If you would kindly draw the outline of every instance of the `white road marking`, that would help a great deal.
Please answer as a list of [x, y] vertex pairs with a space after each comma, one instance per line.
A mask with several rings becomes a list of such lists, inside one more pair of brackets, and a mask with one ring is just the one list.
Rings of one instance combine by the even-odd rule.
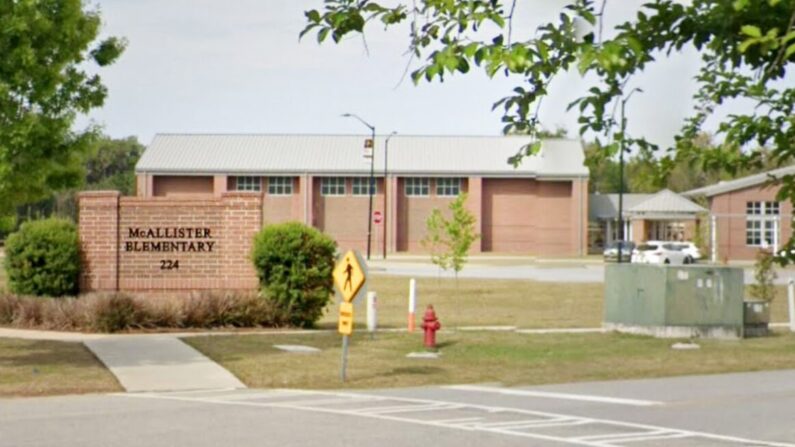
[[515, 396], [533, 397], [555, 399], [582, 401], [637, 406], [650, 406], [663, 405], [662, 402], [655, 401], [620, 398], [602, 396], [562, 393], [511, 389], [471, 385], [450, 385], [443, 388], [465, 391], [491, 393]]
[[[640, 436], [632, 438], [627, 438], [611, 441], [622, 444], [626, 443], [630, 443], [652, 441], [687, 438], [695, 436], [687, 433], [669, 433], [655, 436]], [[765, 444], [753, 443], [758, 446]]]
[[[350, 398], [353, 405], [358, 400], [365, 398], [382, 399], [417, 404], [426, 408], [433, 406], [440, 410], [460, 409], [484, 411], [484, 416], [506, 414], [535, 417], [535, 419], [522, 421], [522, 425], [502, 425], [447, 423], [443, 421], [422, 419], [392, 414], [359, 412], [361, 411], [311, 406], [305, 404], [310, 401], [270, 402], [254, 402], [234, 400], [224, 400], [221, 395], [214, 398], [199, 396], [195, 397], [169, 394], [136, 394], [116, 393], [117, 396], [136, 398], [167, 400], [229, 406], [237, 406], [267, 408], [276, 408], [332, 414], [340, 416], [355, 416], [441, 428], [461, 430], [470, 432], [474, 431], [540, 440], [553, 441], [565, 444], [595, 447], [619, 447], [629, 443], [690, 437], [724, 442], [736, 445], [763, 447], [795, 447], [795, 444], [752, 440], [730, 436], [603, 419], [591, 418], [511, 408], [459, 403], [422, 399], [352, 393], [302, 390], [303, 394], [331, 397]], [[526, 431], [544, 426], [584, 426], [588, 424], [608, 425], [623, 430], [631, 428], [645, 431], [634, 433], [635, 437], [619, 437], [626, 431], [603, 435], [609, 440], [591, 440], [575, 436], [555, 435]]]
[[622, 438], [631, 438], [655, 436], [668, 435], [675, 433], [665, 430], [659, 430], [657, 431], [634, 432], [628, 433], [614, 434], [604, 434], [576, 437], [575, 439], [591, 441], [617, 441]]
[[468, 418], [446, 419], [440, 419], [434, 420], [435, 422], [443, 424], [453, 424], [457, 425], [460, 424], [467, 424], [479, 421], [484, 418], [478, 417], [470, 417]]

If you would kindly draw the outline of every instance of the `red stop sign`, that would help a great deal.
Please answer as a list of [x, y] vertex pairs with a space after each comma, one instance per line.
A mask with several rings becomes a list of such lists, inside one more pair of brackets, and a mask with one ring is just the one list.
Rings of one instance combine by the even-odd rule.
[[379, 224], [382, 223], [383, 217], [382, 213], [379, 211], [374, 211], [373, 214], [373, 221], [375, 224]]

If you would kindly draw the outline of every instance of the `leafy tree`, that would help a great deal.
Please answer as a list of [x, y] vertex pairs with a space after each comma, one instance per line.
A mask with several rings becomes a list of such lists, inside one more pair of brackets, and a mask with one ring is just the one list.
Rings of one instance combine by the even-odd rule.
[[438, 208], [434, 208], [426, 221], [426, 236], [421, 241], [421, 245], [430, 253], [431, 262], [443, 270], [447, 270], [450, 266], [450, 257], [447, 248], [447, 241], [445, 229], [446, 220]]
[[96, 141], [92, 142], [86, 152], [80, 155], [80, 165], [85, 167], [78, 184], [69, 189], [53, 192], [46, 198], [33, 203], [23, 205], [19, 207], [16, 214], [21, 221], [52, 216], [56, 216], [75, 219], [76, 215], [76, 194], [79, 189], [98, 190], [117, 190], [126, 195], [135, 195], [135, 165], [145, 149], [143, 145], [139, 143], [136, 137], [129, 137], [122, 139], [116, 139], [106, 136], [100, 136]]
[[[674, 147], [661, 161], [662, 170], [672, 169], [677, 158], [701, 160], [704, 165], [715, 164], [732, 173], [745, 166], [761, 166], [763, 155], [760, 149], [726, 153], [725, 147], [747, 148], [753, 143], [758, 148], [769, 148], [770, 160], [777, 165], [789, 164], [795, 155], [795, 128], [792, 117], [795, 113], [795, 88], [779, 82], [795, 61], [795, 0], [650, 0], [639, 8], [635, 18], [604, 31], [606, 0], [571, 0], [556, 20], [542, 25], [533, 33], [514, 35], [513, 14], [517, 0], [474, 0], [470, 1], [406, 0], [384, 6], [378, 0], [325, 0], [321, 9], [306, 11], [307, 25], [301, 35], [314, 31], [320, 43], [330, 37], [337, 42], [350, 33], [363, 33], [366, 25], [379, 21], [388, 28], [409, 20], [410, 34], [407, 43], [411, 56], [421, 62], [411, 75], [415, 82], [439, 80], [480, 67], [491, 77], [500, 73], [517, 78], [517, 85], [509, 95], [496, 102], [495, 107], [502, 108], [505, 133], [520, 132], [535, 136], [540, 132], [539, 111], [551, 81], [575, 69], [593, 85], [568, 107], [579, 110], [580, 134], [591, 132], [614, 152], [621, 142], [626, 149], [657, 149], [643, 138], [624, 133], [624, 119], [615, 118], [619, 109], [637, 89], [632, 83], [633, 77], [660, 59], [686, 48], [697, 50], [704, 60], [696, 78], [698, 85], [693, 113], [685, 122]], [[734, 100], [748, 101], [746, 112], [727, 116], [718, 127], [718, 135], [727, 143], [708, 151], [694, 144], [705, 122], [725, 103]], [[795, 175], [782, 177], [779, 200], [795, 199]], [[515, 162], [541, 148], [535, 141], [523, 148], [511, 161]], [[795, 249], [791, 240], [787, 248]]]
[[0, 214], [9, 214], [17, 205], [41, 199], [51, 192], [78, 184], [83, 174], [80, 155], [88, 149], [96, 134], [95, 128], [78, 133], [71, 129], [76, 117], [102, 105], [108, 92], [98, 76], [89, 71], [91, 61], [101, 67], [113, 63], [122, 52], [125, 44], [122, 40], [112, 37], [96, 42], [101, 24], [98, 11], [85, 9], [82, 0], [26, 0], [0, 2], [0, 120]]
[[463, 193], [448, 205], [451, 215], [449, 219], [444, 217], [439, 209], [434, 209], [426, 221], [427, 233], [422, 242], [423, 246], [430, 251], [432, 262], [444, 270], [452, 267], [457, 279], [458, 273], [464, 268], [472, 243], [479, 238], [475, 230], [476, 218], [466, 207], [467, 194]]
[[777, 278], [777, 274], [774, 268], [775, 259], [773, 255], [770, 251], [761, 249], [757, 252], [755, 266], [754, 276], [755, 282], [749, 286], [749, 291], [751, 296], [759, 300], [769, 302], [775, 299], [776, 293], [775, 281]]
[[135, 166], [145, 148], [136, 137], [131, 136], [123, 139], [114, 139], [106, 136], [99, 139], [90, 152], [85, 160], [86, 170], [85, 184], [88, 189], [107, 189], [118, 190], [125, 195], [133, 195], [135, 191]]

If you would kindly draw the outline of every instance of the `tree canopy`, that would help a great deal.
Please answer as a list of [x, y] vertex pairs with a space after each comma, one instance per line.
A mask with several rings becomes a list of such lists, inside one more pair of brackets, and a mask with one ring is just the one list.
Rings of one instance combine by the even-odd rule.
[[97, 42], [101, 23], [98, 11], [87, 9], [81, 0], [19, 0], [0, 2], [0, 113], [0, 214], [10, 214], [18, 205], [32, 202], [47, 196], [51, 191], [77, 185], [83, 178], [82, 155], [97, 136], [96, 128], [78, 132], [72, 129], [76, 117], [102, 105], [108, 92], [90, 64], [103, 67], [113, 63], [122, 53], [125, 42], [113, 36]]
[[[64, 190], [53, 191], [43, 199], [22, 205], [12, 215], [13, 219], [9, 222], [12, 231], [19, 221], [52, 216], [64, 217], [74, 219], [77, 213], [76, 204], [76, 196], [78, 189], [95, 190], [118, 190], [123, 195], [134, 195], [136, 182], [135, 177], [135, 166], [145, 148], [134, 136], [121, 139], [116, 139], [100, 134], [95, 140], [91, 141], [86, 149], [75, 156], [79, 170], [79, 175], [75, 184]], [[3, 218], [0, 218], [0, 237], [4, 234]]]
[[513, 39], [513, 13], [518, 0], [414, 0], [387, 7], [375, 0], [325, 0], [323, 9], [306, 11], [307, 25], [301, 35], [315, 30], [321, 43], [331, 36], [336, 43], [349, 33], [363, 33], [366, 25], [377, 21], [388, 27], [406, 21], [411, 23], [407, 45], [420, 63], [411, 75], [415, 81], [442, 79], [455, 73], [465, 73], [478, 66], [491, 77], [501, 73], [521, 79], [511, 95], [501, 99], [494, 106], [502, 107], [506, 132], [539, 133], [538, 112], [550, 82], [567, 71], [575, 69], [595, 80], [592, 87], [572, 104], [580, 113], [581, 132], [592, 131], [596, 134], [642, 147], [650, 146], [642, 137], [634, 138], [620, 134], [616, 114], [616, 106], [632, 92], [630, 80], [661, 56], [665, 57], [687, 46], [700, 50], [704, 63], [698, 75], [697, 108], [684, 125], [679, 140], [684, 142], [697, 137], [706, 118], [725, 101], [738, 98], [749, 99], [759, 106], [748, 115], [732, 115], [720, 126], [719, 135], [741, 146], [754, 141], [760, 146], [775, 145], [777, 158], [788, 158], [793, 135], [790, 120], [795, 90], [774, 87], [774, 81], [782, 78], [795, 56], [795, 0], [693, 0], [686, 5], [675, 0], [651, 0], [642, 5], [633, 19], [604, 32], [604, 12], [607, 1], [577, 0], [563, 8], [558, 20], [541, 25], [531, 38]]
[[[795, 0], [650, 0], [641, 5], [632, 19], [608, 28], [604, 19], [606, 0], [573, 0], [561, 10], [556, 20], [540, 25], [533, 34], [517, 36], [513, 28], [513, 16], [518, 0], [403, 0], [386, 6], [377, 0], [324, 0], [322, 8], [306, 11], [307, 24], [301, 36], [313, 31], [321, 43], [330, 37], [336, 43], [350, 33], [363, 33], [368, 25], [378, 24], [389, 28], [406, 21], [410, 23], [407, 46], [418, 63], [411, 75], [415, 82], [439, 80], [457, 73], [466, 73], [476, 67], [493, 77], [500, 74], [518, 79], [514, 91], [494, 104], [502, 110], [506, 133], [519, 132], [537, 136], [541, 128], [539, 112], [551, 81], [575, 69], [592, 84], [588, 90], [568, 106], [579, 112], [580, 134], [592, 133], [606, 153], [615, 154], [623, 144], [626, 150], [651, 151], [658, 148], [640, 136], [626, 134], [623, 119], [617, 119], [617, 109], [636, 89], [631, 80], [659, 59], [669, 57], [686, 48], [696, 49], [703, 61], [696, 77], [695, 106], [666, 155], [654, 159], [664, 176], [680, 163], [698, 163], [708, 169], [721, 169], [729, 173], [766, 163], [778, 166], [791, 163], [795, 154], [795, 130], [793, 126], [795, 89], [782, 81], [795, 60]], [[738, 100], [750, 104], [743, 112], [722, 118], [716, 134], [725, 144], [705, 148], [697, 143], [705, 124], [725, 103]], [[795, 199], [795, 176], [782, 176], [779, 200]], [[516, 163], [541, 147], [537, 141], [521, 149], [511, 161]]]

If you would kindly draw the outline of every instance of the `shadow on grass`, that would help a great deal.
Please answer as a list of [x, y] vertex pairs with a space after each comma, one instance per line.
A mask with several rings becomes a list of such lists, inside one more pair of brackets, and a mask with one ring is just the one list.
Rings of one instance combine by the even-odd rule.
[[33, 368], [41, 366], [65, 366], [90, 368], [96, 366], [93, 356], [85, 350], [82, 346], [48, 341], [34, 341], [19, 344], [15, 346], [0, 346], [0, 367], [14, 367]]
[[438, 350], [456, 345], [459, 342], [455, 340], [447, 340], [449, 341], [445, 341], [437, 343], [437, 350]]
[[442, 368], [430, 366], [409, 366], [407, 367], [402, 367], [394, 368], [389, 372], [382, 375], [383, 376], [391, 377], [405, 375], [431, 375], [438, 374], [444, 371]]

